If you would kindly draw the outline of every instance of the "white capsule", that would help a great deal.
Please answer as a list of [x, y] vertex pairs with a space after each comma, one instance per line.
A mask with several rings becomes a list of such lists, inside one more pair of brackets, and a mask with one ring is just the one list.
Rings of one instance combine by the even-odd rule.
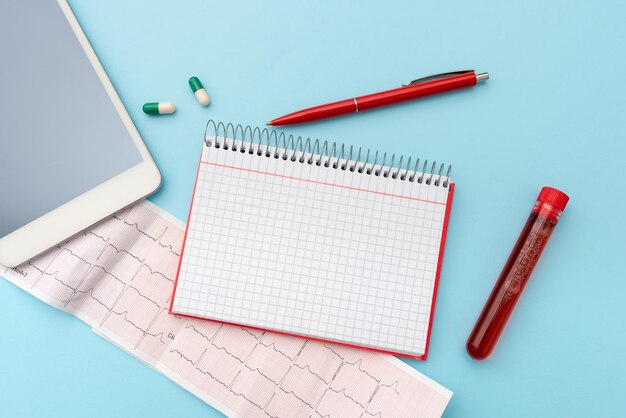
[[175, 112], [176, 108], [174, 104], [169, 102], [159, 102], [158, 106], [158, 110], [159, 114], [171, 114]]
[[210, 102], [210, 100], [208, 94], [204, 88], [197, 90], [194, 94], [199, 104], [203, 106], [207, 106]]

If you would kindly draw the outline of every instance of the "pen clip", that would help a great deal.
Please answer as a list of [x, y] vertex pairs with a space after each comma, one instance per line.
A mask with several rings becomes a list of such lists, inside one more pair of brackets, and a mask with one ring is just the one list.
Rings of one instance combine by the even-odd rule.
[[451, 72], [441, 73], [420, 78], [413, 80], [408, 83], [402, 84], [402, 87], [406, 87], [412, 85], [420, 84], [426, 82], [439, 79], [442, 79], [458, 75], [463, 74], [474, 72], [474, 70], [463, 70]]

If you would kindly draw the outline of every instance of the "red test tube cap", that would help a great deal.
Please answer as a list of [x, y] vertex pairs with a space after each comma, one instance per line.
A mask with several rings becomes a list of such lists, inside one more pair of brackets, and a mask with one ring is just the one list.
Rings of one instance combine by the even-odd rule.
[[559, 211], [563, 211], [569, 201], [569, 197], [564, 193], [557, 189], [548, 186], [544, 186], [541, 191], [537, 199], [539, 201], [549, 204]]

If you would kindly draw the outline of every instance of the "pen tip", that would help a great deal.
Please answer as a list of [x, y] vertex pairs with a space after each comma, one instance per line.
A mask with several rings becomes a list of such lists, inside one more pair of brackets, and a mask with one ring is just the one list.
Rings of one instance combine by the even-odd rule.
[[269, 121], [267, 122], [266, 123], [267, 126], [272, 126], [272, 121]]

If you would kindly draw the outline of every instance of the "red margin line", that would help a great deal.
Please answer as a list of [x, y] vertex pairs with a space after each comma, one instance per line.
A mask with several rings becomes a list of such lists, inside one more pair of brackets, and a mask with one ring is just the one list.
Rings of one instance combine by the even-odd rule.
[[428, 200], [393, 194], [366, 189], [356, 188], [333, 183], [321, 182], [319, 181], [301, 178], [266, 172], [238, 167], [231, 166], [201, 161], [201, 164], [209, 165], [237, 170], [278, 177], [292, 180], [296, 180], [328, 186], [332, 186], [356, 191], [367, 192], [375, 194], [406, 199], [411, 200], [440, 205], [445, 205], [447, 204]]

